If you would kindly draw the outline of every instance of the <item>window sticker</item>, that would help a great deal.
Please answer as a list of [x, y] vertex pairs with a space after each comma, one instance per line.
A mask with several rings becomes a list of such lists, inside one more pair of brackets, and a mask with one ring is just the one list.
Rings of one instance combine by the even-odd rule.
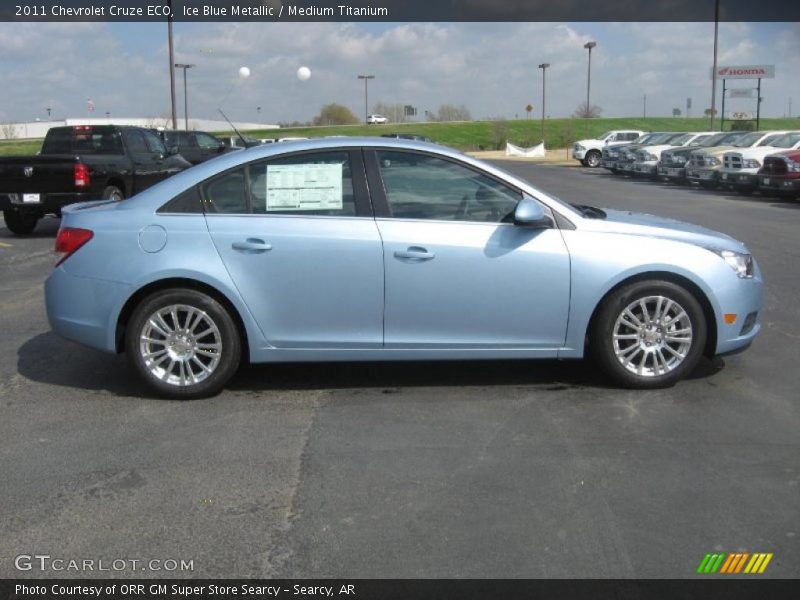
[[314, 164], [268, 165], [266, 181], [266, 211], [307, 210], [339, 210], [343, 208], [342, 173], [342, 163], [335, 164]]

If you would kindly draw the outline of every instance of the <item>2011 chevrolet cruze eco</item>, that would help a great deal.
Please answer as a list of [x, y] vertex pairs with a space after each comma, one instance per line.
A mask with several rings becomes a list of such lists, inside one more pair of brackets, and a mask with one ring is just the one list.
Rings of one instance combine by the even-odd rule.
[[83, 203], [65, 209], [55, 248], [62, 256], [46, 283], [46, 306], [51, 325], [61, 336], [111, 353], [126, 352], [134, 369], [159, 393], [173, 398], [193, 398], [218, 393], [242, 362], [440, 359], [582, 358], [588, 349], [612, 379], [626, 387], [651, 388], [672, 385], [692, 370], [701, 356], [727, 353], [747, 347], [758, 331], [763, 280], [756, 262], [741, 242], [704, 228], [654, 216], [568, 204], [495, 167], [440, 146], [404, 140], [337, 138], [258, 147], [222, 156], [177, 175], [127, 200]]

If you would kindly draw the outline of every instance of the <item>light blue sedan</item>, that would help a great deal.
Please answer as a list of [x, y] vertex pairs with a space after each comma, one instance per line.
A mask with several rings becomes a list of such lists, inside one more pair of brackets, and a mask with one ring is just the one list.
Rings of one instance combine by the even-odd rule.
[[46, 307], [52, 328], [64, 337], [111, 353], [126, 352], [135, 371], [161, 395], [191, 399], [218, 393], [241, 363], [388, 360], [582, 358], [589, 351], [613, 381], [622, 386], [644, 388], [670, 386], [693, 370], [701, 356], [730, 353], [747, 347], [759, 331], [763, 281], [757, 264], [743, 244], [723, 234], [668, 219], [566, 203], [493, 166], [435, 144], [382, 138], [336, 138], [263, 146], [221, 156], [175, 176], [125, 201], [84, 203], [66, 208], [55, 246], [61, 260], [46, 282]]

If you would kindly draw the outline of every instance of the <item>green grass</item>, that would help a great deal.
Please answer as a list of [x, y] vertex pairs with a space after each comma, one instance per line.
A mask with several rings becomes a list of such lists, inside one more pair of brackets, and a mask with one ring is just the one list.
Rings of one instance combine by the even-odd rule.
[[34, 155], [41, 149], [42, 141], [41, 139], [28, 139], [24, 140], [0, 140], [0, 156], [21, 156]]
[[[417, 134], [427, 136], [439, 143], [463, 150], [504, 149], [506, 140], [521, 146], [533, 146], [542, 140], [540, 120], [524, 120], [456, 122], [458, 123], [421, 123], [290, 128], [275, 130], [248, 131], [247, 135], [258, 138], [281, 137], [316, 137], [338, 135], [364, 135], [373, 136], [391, 132]], [[604, 118], [587, 120], [579, 119], [548, 119], [545, 124], [545, 143], [547, 148], [564, 148], [580, 138], [594, 138], [611, 129], [639, 129], [649, 131], [702, 131], [708, 129], [708, 118]], [[761, 119], [761, 129], [800, 129], [800, 119]], [[727, 120], [725, 129], [730, 129]]]
[[[439, 143], [463, 150], [482, 150], [504, 149], [506, 139], [514, 144], [527, 147], [537, 144], [541, 141], [541, 120], [524, 120], [455, 122], [451, 123], [420, 123], [289, 128], [247, 131], [241, 133], [257, 138], [290, 137], [316, 137], [342, 135], [355, 136], [374, 136], [392, 132], [417, 134], [427, 136]], [[594, 138], [611, 129], [639, 129], [649, 131], [702, 131], [708, 128], [708, 118], [686, 118], [655, 117], [651, 118], [603, 118], [586, 120], [580, 119], [548, 119], [545, 124], [545, 143], [548, 148], [565, 148], [578, 139]], [[0, 140], [0, 156], [35, 154], [40, 148], [42, 140]], [[761, 129], [793, 129], [800, 130], [800, 119], [784, 119], [766, 118], [761, 120]], [[726, 129], [730, 127], [727, 120]]]

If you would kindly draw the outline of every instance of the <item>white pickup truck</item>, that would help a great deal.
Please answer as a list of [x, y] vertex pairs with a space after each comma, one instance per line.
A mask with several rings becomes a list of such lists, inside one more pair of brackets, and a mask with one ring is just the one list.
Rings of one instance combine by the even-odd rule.
[[572, 157], [580, 161], [582, 165], [594, 168], [600, 166], [602, 153], [602, 149], [607, 145], [614, 142], [631, 142], [640, 136], [645, 132], [638, 130], [613, 130], [605, 133], [596, 139], [586, 139], [577, 141], [573, 145]]
[[764, 158], [769, 155], [782, 151], [800, 148], [800, 131], [796, 132], [789, 132], [768, 142], [769, 145], [746, 148], [736, 151], [729, 151], [724, 153], [722, 159], [722, 166], [719, 171], [719, 183], [725, 187], [731, 187], [742, 192], [751, 192], [758, 188], [758, 171], [763, 166]]

